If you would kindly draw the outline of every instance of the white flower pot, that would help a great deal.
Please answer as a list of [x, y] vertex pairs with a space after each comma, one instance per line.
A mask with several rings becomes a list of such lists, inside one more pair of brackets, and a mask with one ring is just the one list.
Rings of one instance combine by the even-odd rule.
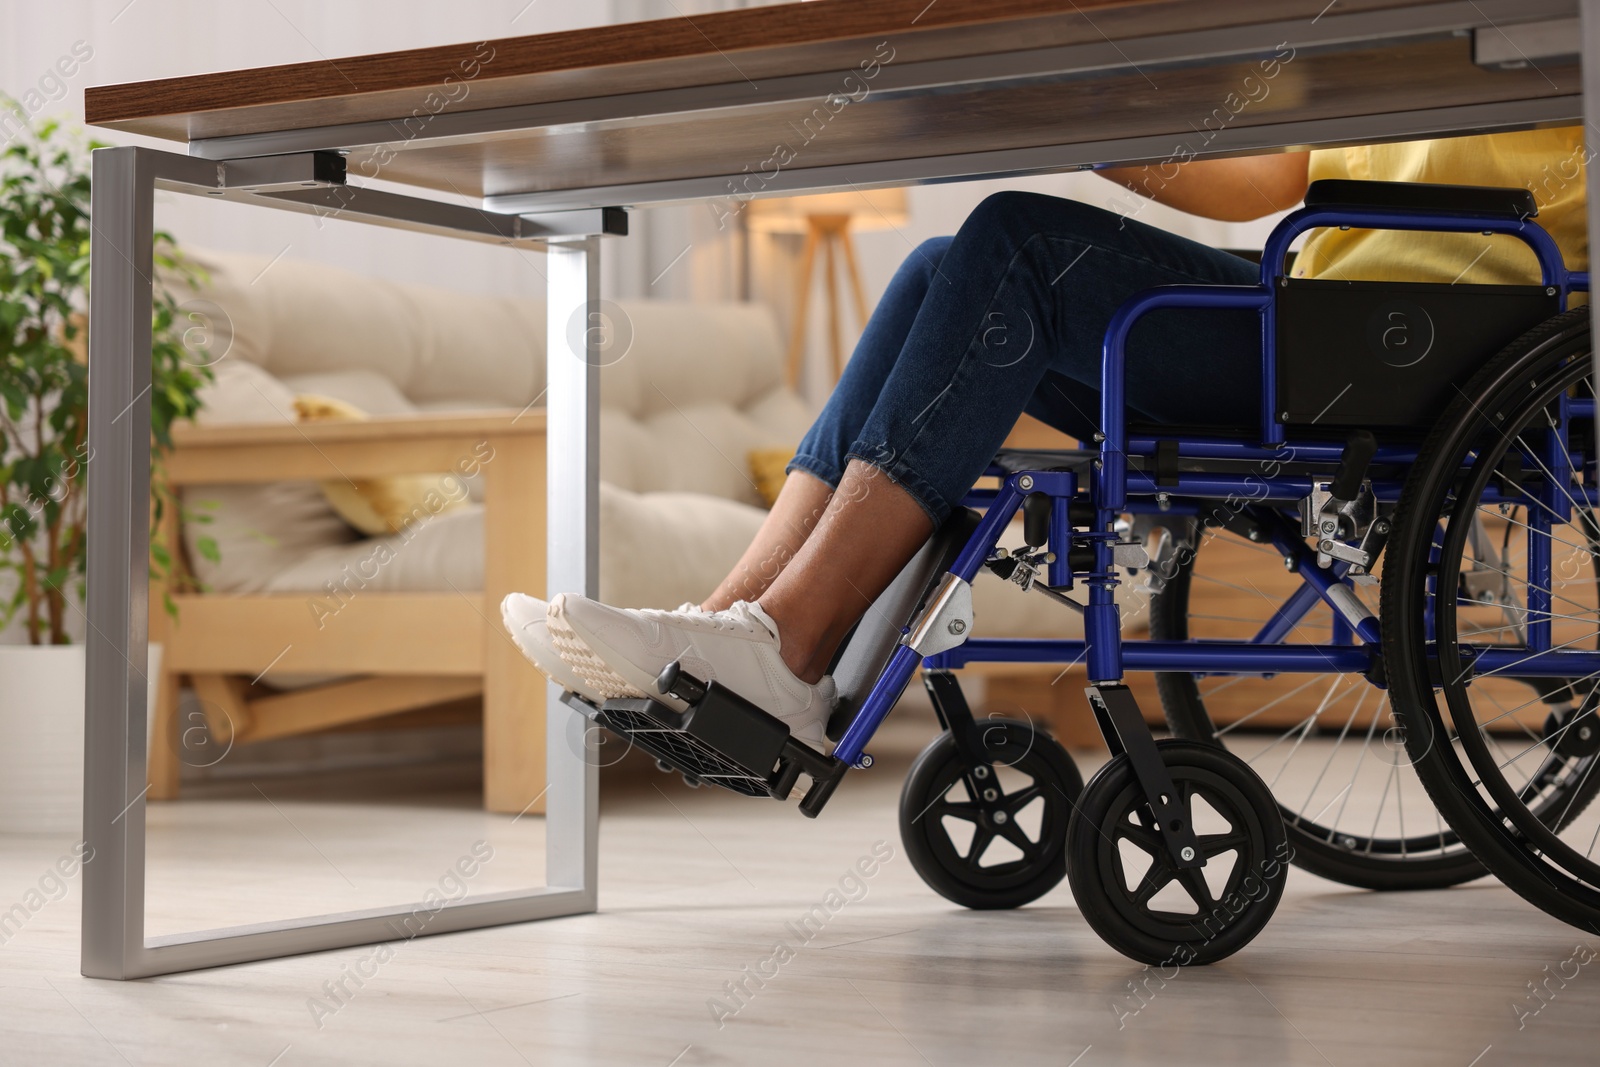
[[[0, 833], [26, 833], [76, 837], [81, 834], [84, 748], [85, 689], [85, 654], [83, 646], [23, 646], [0, 646]], [[153, 709], [160, 658], [160, 645], [150, 646], [148, 700]]]

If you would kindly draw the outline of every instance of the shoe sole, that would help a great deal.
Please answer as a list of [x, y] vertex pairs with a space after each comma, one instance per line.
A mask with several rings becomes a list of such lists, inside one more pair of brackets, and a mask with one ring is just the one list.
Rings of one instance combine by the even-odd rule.
[[[525, 658], [551, 682], [592, 703], [603, 703], [604, 699], [588, 687], [586, 679], [571, 672], [576, 677], [564, 677], [542, 663], [537, 653], [522, 642], [524, 624], [523, 620], [513, 619], [507, 606], [502, 602], [502, 623], [513, 643]], [[557, 650], [557, 658], [563, 667], [567, 666]]]
[[568, 667], [606, 699], [640, 698], [648, 695], [679, 711], [686, 710], [686, 704], [654, 692], [654, 678], [641, 684], [620, 673], [603, 657], [603, 653], [616, 654], [602, 643], [599, 652], [578, 632], [564, 614], [564, 604], [554, 603], [547, 622], [551, 641]]

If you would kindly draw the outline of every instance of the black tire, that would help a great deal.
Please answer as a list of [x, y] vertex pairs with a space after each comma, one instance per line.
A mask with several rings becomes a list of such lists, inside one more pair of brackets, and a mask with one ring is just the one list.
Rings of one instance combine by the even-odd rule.
[[[1392, 723], [1385, 695], [1360, 675], [1286, 675], [1273, 679], [1254, 677], [1222, 696], [1237, 681], [1208, 679], [1208, 688], [1231, 706], [1235, 722], [1219, 725], [1208, 710], [1200, 679], [1192, 673], [1159, 673], [1155, 679], [1172, 735], [1230, 750], [1271, 780], [1297, 866], [1330, 880], [1365, 889], [1387, 891], [1446, 888], [1483, 876], [1486, 868], [1433, 811], [1398, 740], [1390, 737]], [[1186, 641], [1198, 635], [1244, 639], [1266, 622], [1298, 580], [1285, 573], [1276, 551], [1221, 528], [1180, 529], [1187, 549], [1150, 603], [1152, 639]], [[1228, 564], [1253, 563], [1259, 555], [1260, 572], [1250, 591], [1207, 571], [1214, 557]], [[1292, 641], [1324, 634], [1331, 614], [1320, 603], [1290, 635]], [[1270, 728], [1260, 718], [1234, 733], [1238, 720], [1264, 711], [1278, 717]], [[1294, 792], [1275, 784], [1297, 759]], [[1378, 794], [1376, 801], [1360, 796], [1350, 805], [1349, 792]], [[1311, 793], [1303, 793], [1303, 781], [1315, 777]], [[1366, 726], [1355, 725], [1364, 710], [1370, 720]]]
[[[1069, 815], [1083, 788], [1082, 777], [1068, 752], [1046, 732], [1024, 721], [993, 719], [979, 722], [979, 735], [993, 766], [970, 767], [948, 730], [928, 745], [916, 760], [902, 790], [899, 813], [901, 838], [913, 867], [930, 887], [952, 902], [973, 909], [1010, 909], [1032, 902], [1059, 884], [1066, 872], [1066, 838]], [[1012, 859], [985, 855], [1002, 849], [1002, 841], [1020, 855]], [[971, 837], [963, 843], [951, 835], [963, 824], [972, 826]], [[965, 799], [951, 800], [952, 791], [965, 794]], [[984, 799], [988, 789], [996, 790], [994, 800]]]
[[[1200, 841], [1201, 856], [1209, 860], [1233, 855], [1220, 891], [1213, 889], [1202, 867], [1179, 873], [1152, 825], [1148, 806], [1125, 754], [1107, 762], [1089, 782], [1072, 817], [1068, 832], [1068, 878], [1079, 908], [1091, 928], [1112, 947], [1132, 959], [1153, 966], [1209, 964], [1227, 957], [1247, 945], [1266, 925], [1281, 899], [1292, 854], [1271, 791], [1243, 761], [1216, 746], [1165, 738], [1156, 743]], [[1164, 890], [1175, 883], [1195, 911], [1174, 911], [1156, 904]], [[1126, 869], [1121, 844], [1124, 840], [1151, 862], [1143, 873]], [[1199, 797], [1228, 828], [1222, 833], [1206, 833], [1206, 812], [1197, 813], [1195, 800]], [[1128, 883], [1135, 874], [1140, 878], [1131, 889]]]
[[[1506, 553], [1497, 572], [1513, 597], [1516, 584], [1536, 588], [1540, 577], [1510, 561], [1516, 543], [1534, 544], [1533, 509], [1540, 471], [1510, 473], [1505, 456], [1515, 441], [1525, 453], [1524, 434], [1547, 434], [1549, 413], [1560, 396], [1592, 395], [1590, 313], [1582, 307], [1555, 317], [1506, 347], [1470, 381], [1425, 443], [1401, 497], [1383, 583], [1382, 622], [1390, 681], [1414, 764], [1438, 806], [1461, 837], [1508, 887], [1559, 919], [1591, 929], [1600, 921], [1600, 866], [1591, 856], [1600, 831], [1578, 823], [1600, 785], [1600, 755], [1571, 756], [1554, 747], [1569, 727], [1596, 714], [1590, 678], [1575, 678], [1567, 694], [1580, 698], [1571, 713], [1530, 725], [1509, 712], [1480, 714], [1484, 700], [1504, 706], [1494, 687], [1521, 684], [1536, 716], [1550, 685], [1506, 673], [1498, 678], [1463, 669], [1463, 631], [1478, 645], [1514, 643], [1542, 613], [1553, 632], [1552, 650], [1600, 648], [1595, 576], [1596, 528], [1592, 509], [1574, 507], [1579, 528], [1567, 536], [1547, 535], [1573, 547], [1578, 566], [1559, 590], [1553, 565], [1540, 589], [1567, 602], [1540, 611], [1498, 595], [1499, 612], [1523, 624], [1486, 627], [1475, 617], [1497, 604], [1497, 596], [1473, 592], [1461, 575], [1486, 569], [1473, 561], [1483, 549], [1469, 543], [1491, 524], [1503, 524]], [[1507, 718], [1533, 738], [1514, 740], [1510, 760], [1490, 725]], [[1590, 452], [1594, 425], [1570, 426], [1570, 438]], [[1552, 475], [1547, 482], [1570, 497], [1572, 484]], [[1521, 785], [1506, 776], [1519, 763], [1534, 770], [1517, 769]], [[1568, 448], [1559, 432], [1541, 439]]]

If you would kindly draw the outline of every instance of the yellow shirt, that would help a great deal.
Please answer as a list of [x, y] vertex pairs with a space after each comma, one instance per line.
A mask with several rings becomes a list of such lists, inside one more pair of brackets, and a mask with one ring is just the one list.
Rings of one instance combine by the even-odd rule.
[[[1309, 180], [1335, 178], [1529, 188], [1534, 194], [1538, 212], [1536, 221], [1557, 241], [1569, 270], [1587, 270], [1587, 236], [1585, 212], [1585, 153], [1580, 126], [1312, 151], [1310, 155]], [[1538, 282], [1537, 263], [1529, 247], [1513, 237], [1478, 234], [1326, 229], [1313, 230], [1295, 263], [1294, 276], [1352, 280], [1530, 284]]]

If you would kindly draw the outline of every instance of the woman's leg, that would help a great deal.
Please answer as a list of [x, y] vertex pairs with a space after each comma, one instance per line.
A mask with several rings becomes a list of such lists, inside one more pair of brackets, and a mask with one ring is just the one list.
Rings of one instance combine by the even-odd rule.
[[[621, 610], [578, 598], [557, 598], [550, 606], [550, 631], [563, 658], [605, 693], [649, 692], [659, 671], [674, 659], [697, 677], [717, 679], [791, 724], [799, 737], [816, 738], [834, 698], [830, 680], [818, 677], [842, 637], [980, 476], [1021, 412], [1051, 383], [1086, 392], [1099, 384], [1101, 338], [1115, 309], [1140, 289], [1171, 283], [1238, 283], [1252, 279], [1255, 267], [1243, 260], [1084, 204], [1031, 194], [1005, 193], [989, 198], [970, 216], [944, 254], [895, 358], [877, 357], [890, 368], [877, 389], [852, 389], [834, 410], [849, 416], [820, 421], [792, 465], [836, 487], [816, 528], [755, 603], [711, 614]], [[1256, 417], [1259, 389], [1259, 325], [1253, 313], [1163, 312], [1134, 329], [1131, 350], [1148, 356], [1130, 366], [1127, 401], [1134, 414], [1159, 421], [1249, 423]], [[1084, 412], [1086, 427], [1092, 433], [1096, 412]]]
[[812, 533], [834, 493], [834, 487], [807, 472], [795, 471], [790, 474], [753, 540], [732, 570], [700, 606], [703, 611], [721, 611], [739, 601], [755, 600], [763, 594]]
[[843, 478], [812, 534], [758, 602], [779, 625], [782, 636], [781, 652], [784, 663], [803, 681], [815, 684], [826, 672], [840, 641], [928, 538], [934, 526], [920, 503], [888, 478], [883, 471], [856, 458], [848, 464]]
[[953, 238], [941, 237], [923, 241], [901, 265], [869, 319], [840, 380], [823, 411], [798, 448], [789, 477], [756, 536], [733, 569], [701, 607], [707, 611], [723, 610], [737, 601], [757, 601], [814, 530], [844, 472], [847, 451], [875, 406], [931, 286], [938, 283], [939, 265]]

